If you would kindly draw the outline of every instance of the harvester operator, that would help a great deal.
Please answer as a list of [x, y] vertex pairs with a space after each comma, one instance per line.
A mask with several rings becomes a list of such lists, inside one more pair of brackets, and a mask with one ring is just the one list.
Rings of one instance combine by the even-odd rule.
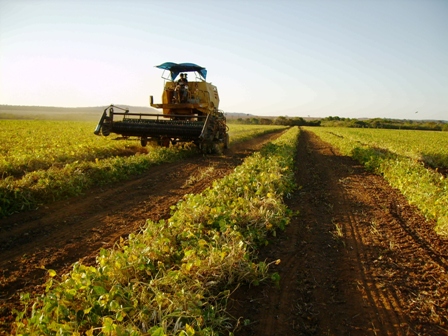
[[188, 85], [187, 74], [183, 73], [180, 74], [180, 78], [178, 81], [175, 89], [177, 97], [177, 101], [181, 103], [187, 101], [188, 93]]

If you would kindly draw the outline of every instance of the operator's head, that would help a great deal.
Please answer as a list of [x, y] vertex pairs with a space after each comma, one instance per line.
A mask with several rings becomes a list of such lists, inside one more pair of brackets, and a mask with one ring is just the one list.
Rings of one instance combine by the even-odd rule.
[[180, 75], [181, 78], [185, 76], [184, 72], [183, 74], [182, 72]]

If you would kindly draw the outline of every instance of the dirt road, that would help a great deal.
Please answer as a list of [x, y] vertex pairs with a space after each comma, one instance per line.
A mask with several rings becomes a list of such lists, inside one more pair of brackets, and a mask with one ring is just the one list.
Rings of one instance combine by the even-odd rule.
[[283, 261], [272, 269], [281, 275], [280, 289], [272, 286], [246, 287], [238, 289], [230, 302], [232, 315], [240, 321], [235, 335], [448, 335], [448, 240], [438, 237], [432, 230], [433, 223], [429, 223], [412, 207], [408, 205], [403, 196], [389, 186], [382, 177], [371, 174], [350, 158], [341, 156], [329, 145], [323, 142], [312, 133], [302, 132], [297, 157], [296, 179], [300, 188], [287, 202], [290, 208], [300, 213], [293, 218], [286, 231], [260, 252], [260, 259], [271, 261], [279, 258]]
[[[280, 288], [264, 285], [256, 287], [241, 287], [230, 300], [230, 313], [238, 335], [448, 335], [448, 275], [448, 242], [434, 234], [429, 223], [380, 177], [368, 173], [352, 159], [338, 155], [330, 146], [306, 131], [301, 136], [297, 157], [296, 178], [300, 188], [287, 201], [291, 209], [298, 212], [287, 229], [260, 252], [260, 259], [274, 260], [279, 258], [283, 261], [272, 269], [281, 275]], [[249, 154], [277, 135], [270, 135], [236, 146], [225, 156], [200, 156], [177, 163], [162, 165], [131, 181], [92, 191], [83, 196], [1, 220], [0, 229], [0, 334], [9, 334], [12, 309], [18, 307], [19, 293], [23, 291], [40, 292], [45, 275], [40, 266], [57, 270], [60, 274], [69, 270], [71, 264], [81, 259], [85, 264], [92, 264], [100, 248], [111, 247], [117, 239], [139, 229], [147, 219], [157, 220], [169, 217], [169, 208], [186, 194], [200, 192], [214, 180], [227, 174]]]

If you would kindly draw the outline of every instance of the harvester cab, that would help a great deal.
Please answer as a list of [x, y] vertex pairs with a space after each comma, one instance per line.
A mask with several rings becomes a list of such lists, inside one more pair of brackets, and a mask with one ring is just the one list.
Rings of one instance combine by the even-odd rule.
[[[154, 103], [153, 96], [150, 96], [150, 105], [157, 109], [161, 109], [161, 113], [154, 114], [146, 113], [132, 113], [127, 109], [112, 105], [105, 109], [99, 123], [93, 134], [107, 136], [113, 133], [120, 135], [125, 138], [136, 137], [140, 139], [142, 146], [146, 146], [149, 140], [164, 147], [181, 142], [193, 142], [205, 153], [210, 153], [220, 146], [227, 148], [229, 141], [226, 119], [222, 111], [218, 110], [219, 104], [219, 97], [217, 87], [206, 81], [207, 69], [192, 63], [177, 63], [167, 62], [155, 67], [164, 70], [162, 76], [165, 80], [161, 103]], [[195, 76], [194, 80], [187, 79], [191, 72]]]

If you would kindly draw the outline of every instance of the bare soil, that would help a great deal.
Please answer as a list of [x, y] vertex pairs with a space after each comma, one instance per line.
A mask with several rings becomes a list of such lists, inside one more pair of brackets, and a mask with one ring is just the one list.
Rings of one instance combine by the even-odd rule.
[[[272, 269], [281, 275], [280, 285], [241, 286], [229, 299], [230, 319], [238, 335], [448, 335], [448, 241], [436, 235], [431, 228], [435, 223], [428, 222], [379, 176], [368, 173], [352, 159], [340, 155], [330, 146], [309, 132], [302, 132], [297, 157], [296, 178], [300, 188], [285, 201], [296, 213], [286, 231], [271, 238], [271, 243], [260, 251], [259, 259], [271, 261], [279, 258], [283, 261]], [[99, 249], [112, 247], [117, 239], [139, 230], [148, 219], [156, 221], [170, 216], [170, 207], [188, 193], [198, 193], [210, 185], [212, 181], [229, 173], [246, 157], [279, 134], [271, 134], [235, 146], [223, 156], [198, 156], [181, 162], [157, 166], [133, 180], [90, 191], [83, 196], [52, 204], [35, 211], [18, 214], [0, 221], [0, 334], [9, 334], [13, 309], [20, 309], [19, 296], [21, 292], [40, 293], [47, 273], [40, 266], [62, 273], [68, 272], [74, 262], [80, 260], [85, 264], [93, 264]]]

